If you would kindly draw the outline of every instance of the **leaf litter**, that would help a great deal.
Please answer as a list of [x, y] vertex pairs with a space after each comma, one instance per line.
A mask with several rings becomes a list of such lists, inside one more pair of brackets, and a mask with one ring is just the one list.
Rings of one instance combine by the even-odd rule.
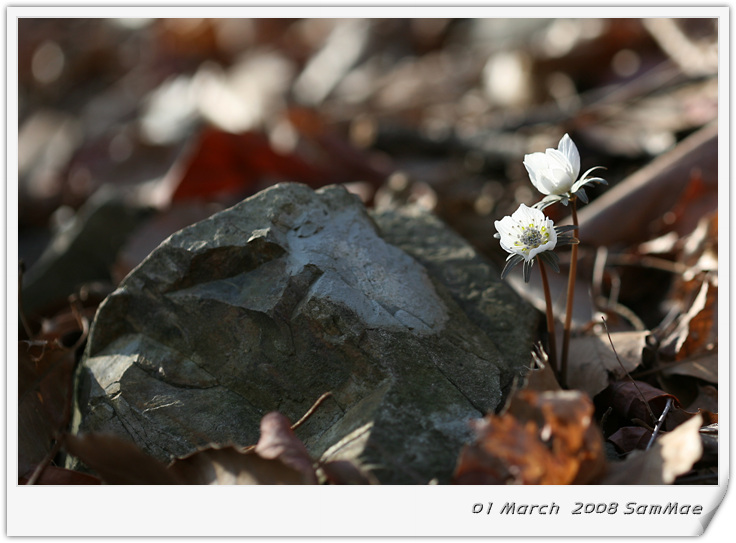
[[[109, 436], [66, 434], [71, 405], [71, 379], [97, 305], [164, 237], [282, 179], [301, 181], [313, 187], [341, 182], [377, 209], [413, 204], [433, 211], [501, 269], [503, 257], [491, 237], [492, 221], [533, 200], [520, 159], [526, 153], [551, 146], [568, 130], [592, 163], [605, 165], [611, 190], [591, 189], [591, 203], [580, 210], [580, 255], [567, 390], [562, 389], [543, 349], [529, 354], [530, 371], [510, 394], [504, 409], [473, 422], [474, 439], [459, 453], [455, 484], [668, 484], [691, 481], [715, 483], [718, 463], [718, 331], [717, 33], [710, 20], [509, 20], [200, 20], [160, 19], [132, 29], [114, 20], [25, 20], [19, 26], [19, 86], [25, 99], [19, 112], [19, 248], [35, 286], [22, 289], [19, 331], [19, 484], [372, 484], [377, 481], [362, 467], [338, 460], [323, 464], [311, 458], [286, 418], [277, 412], [264, 415], [260, 442], [247, 450], [218, 442], [164, 466], [131, 443]], [[64, 69], [57, 73], [32, 61], [49, 40], [65, 51]], [[102, 210], [106, 191], [126, 222], [85, 220]], [[541, 287], [509, 282], [534, 305], [543, 307]], [[82, 458], [93, 474], [63, 469], [64, 453]], [[562, 253], [560, 275], [550, 277], [553, 291], [562, 292], [570, 258]], [[512, 29], [501, 53], [497, 23]], [[568, 24], [569, 44], [554, 46], [561, 27]], [[650, 439], [667, 405], [668, 413], [654, 442]], [[567, 210], [559, 209], [553, 219], [564, 221]], [[340, 62], [324, 63], [328, 55], [338, 55]], [[62, 249], [40, 258], [46, 247]], [[610, 335], [599, 325], [604, 315]]]

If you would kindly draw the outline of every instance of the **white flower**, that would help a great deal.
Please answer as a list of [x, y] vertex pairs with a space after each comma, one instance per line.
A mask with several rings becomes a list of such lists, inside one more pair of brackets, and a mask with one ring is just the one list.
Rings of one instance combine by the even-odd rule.
[[580, 155], [570, 136], [566, 133], [559, 142], [559, 149], [547, 149], [544, 153], [538, 152], [525, 155], [524, 165], [528, 172], [533, 185], [543, 194], [548, 195], [552, 194], [559, 195], [569, 192], [580, 171]]
[[544, 153], [540, 152], [525, 155], [524, 165], [529, 174], [532, 184], [543, 194], [548, 196], [534, 206], [541, 209], [557, 201], [562, 201], [565, 206], [572, 195], [579, 196], [584, 203], [588, 201], [583, 186], [592, 182], [608, 183], [600, 178], [586, 178], [589, 173], [601, 167], [590, 168], [578, 181], [578, 175], [580, 171], [580, 156], [576, 146], [567, 133], [561, 138], [557, 149], [548, 148]]
[[496, 229], [500, 235], [500, 243], [503, 249], [512, 254], [521, 255], [527, 262], [541, 252], [554, 249], [557, 239], [553, 221], [545, 216], [542, 211], [522, 205], [511, 215], [494, 222]]
[[528, 283], [534, 257], [541, 257], [553, 267], [555, 271], [559, 271], [558, 258], [552, 251], [556, 246], [564, 244], [577, 243], [576, 239], [569, 234], [564, 233], [577, 227], [571, 226], [555, 227], [553, 221], [544, 215], [541, 210], [521, 204], [519, 208], [510, 216], [506, 216], [494, 223], [497, 231], [496, 238], [500, 239], [501, 247], [510, 254], [500, 277], [505, 277], [508, 272], [519, 263], [524, 262], [523, 273], [524, 280]]

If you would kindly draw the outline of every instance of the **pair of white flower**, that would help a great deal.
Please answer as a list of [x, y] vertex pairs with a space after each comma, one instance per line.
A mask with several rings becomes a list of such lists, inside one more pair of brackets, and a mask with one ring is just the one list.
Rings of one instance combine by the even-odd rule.
[[557, 149], [547, 149], [544, 153], [538, 152], [526, 155], [524, 159], [524, 165], [528, 172], [532, 183], [545, 197], [531, 208], [523, 204], [512, 215], [495, 222], [497, 233], [495, 237], [499, 239], [503, 249], [510, 253], [502, 274], [502, 279], [516, 265], [524, 261], [523, 278], [528, 283], [534, 258], [538, 256], [543, 259], [559, 273], [558, 256], [551, 251], [557, 246], [579, 242], [568, 232], [578, 227], [572, 226], [555, 227], [553, 221], [545, 216], [541, 210], [558, 201], [566, 205], [573, 196], [587, 204], [588, 199], [584, 189], [585, 185], [595, 182], [607, 184], [605, 180], [597, 177], [588, 178], [589, 173], [601, 167], [594, 167], [587, 171], [578, 179], [580, 168], [580, 156], [576, 146], [567, 133], [560, 141]]

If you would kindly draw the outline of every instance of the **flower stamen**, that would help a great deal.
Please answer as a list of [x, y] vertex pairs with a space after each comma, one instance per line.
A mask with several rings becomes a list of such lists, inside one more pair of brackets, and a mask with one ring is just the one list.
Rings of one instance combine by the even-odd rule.
[[[520, 242], [526, 246], [526, 250], [539, 247], [543, 242], [543, 236], [541, 232], [536, 228], [530, 225], [530, 227], [526, 228], [520, 236], [519, 238]], [[546, 238], [550, 237], [547, 234]]]

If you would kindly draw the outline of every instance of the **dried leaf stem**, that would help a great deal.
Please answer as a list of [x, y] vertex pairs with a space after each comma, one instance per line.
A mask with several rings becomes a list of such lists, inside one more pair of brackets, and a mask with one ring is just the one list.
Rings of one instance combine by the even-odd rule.
[[[295, 423], [290, 427], [292, 431], [296, 430], [300, 426], [308, 419], [325, 400], [332, 396], [332, 392], [328, 391], [321, 395], [304, 415]], [[240, 452], [249, 452], [254, 450], [258, 446], [254, 444], [242, 448]]]
[[650, 448], [654, 442], [660, 430], [664, 423], [666, 416], [670, 409], [673, 403], [672, 398], [668, 398], [666, 405], [659, 419], [656, 424], [650, 440], [647, 445], [646, 450]]
[[[556, 340], [554, 326], [554, 319], [550, 291], [545, 266], [541, 258], [536, 259], [539, 264], [543, 287], [546, 305], [546, 311], [547, 329], [549, 337], [549, 359], [552, 367], [557, 369]], [[564, 387], [564, 380], [561, 380], [560, 384]]]
[[[578, 244], [573, 244], [571, 250], [571, 258], [568, 279], [565, 320], [564, 325], [563, 340], [560, 373], [561, 385], [566, 387], [567, 377], [567, 366], [573, 307], [575, 284], [577, 270]], [[573, 197], [570, 201], [571, 207], [572, 221], [574, 226], [578, 227], [577, 206], [577, 197]]]
[[319, 397], [308, 411], [295, 423], [291, 427], [292, 431], [295, 430], [305, 422], [316, 410], [325, 400], [332, 396], [332, 392], [326, 392]]
[[657, 418], [654, 414], [648, 402], [636, 383], [624, 366], [619, 357], [617, 353], [609, 332], [607, 326], [605, 319], [605, 317], [601, 317], [607, 335], [611, 346], [615, 356], [619, 364], [625, 373], [636, 389], [645, 405], [654, 424], [657, 420]]

